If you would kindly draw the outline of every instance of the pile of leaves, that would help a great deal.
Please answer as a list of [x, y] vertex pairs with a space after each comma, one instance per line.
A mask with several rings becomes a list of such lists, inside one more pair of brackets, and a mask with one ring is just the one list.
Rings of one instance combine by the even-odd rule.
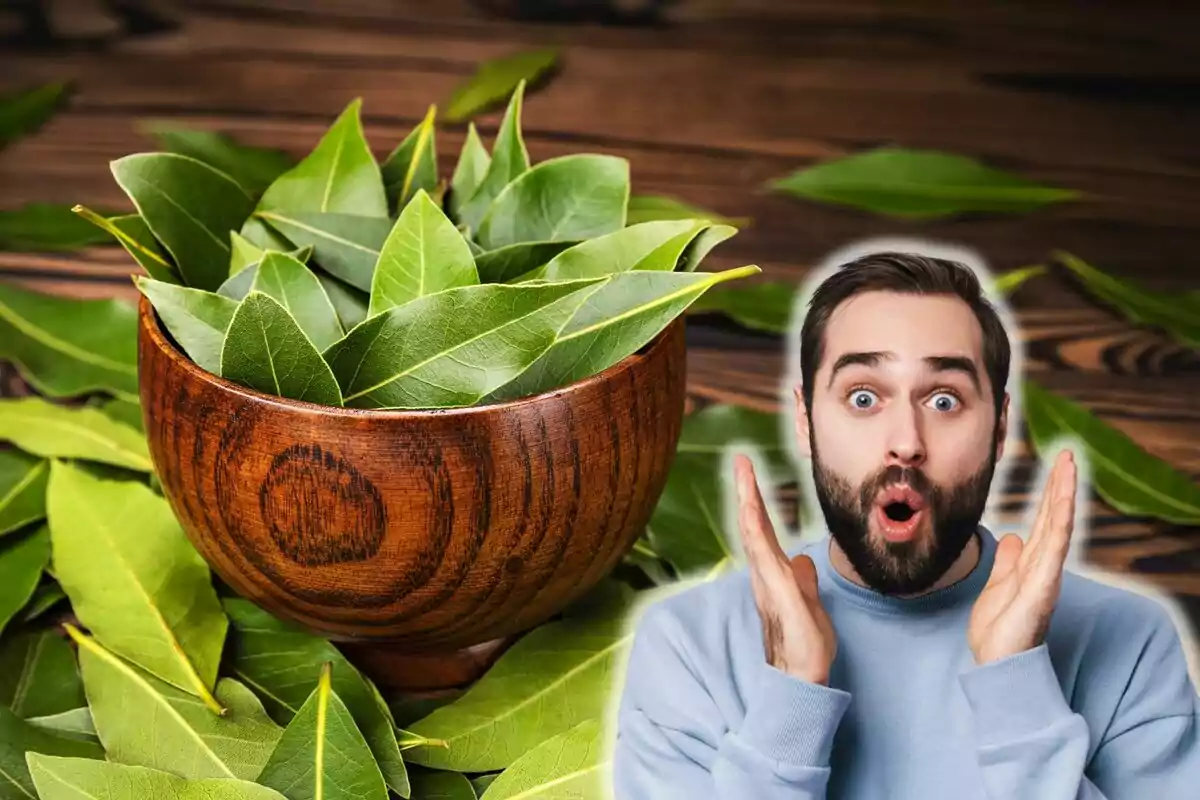
[[522, 82], [513, 93], [490, 155], [471, 126], [448, 186], [437, 174], [434, 108], [379, 166], [364, 136], [355, 99], [307, 157], [257, 192], [258, 181], [238, 180], [209, 163], [178, 153], [139, 153], [112, 162], [112, 172], [139, 212], [111, 219], [83, 209], [87, 216], [120, 240], [151, 276], [134, 278], [176, 341], [198, 366], [260, 392], [331, 406], [378, 408], [456, 407], [531, 396], [592, 376], [639, 350], [711, 286], [760, 271], [754, 265], [717, 273], [695, 271], [707, 252], [737, 230], [702, 219], [654, 220], [627, 225], [630, 168], [624, 159], [598, 154], [568, 155], [531, 165], [521, 133]]

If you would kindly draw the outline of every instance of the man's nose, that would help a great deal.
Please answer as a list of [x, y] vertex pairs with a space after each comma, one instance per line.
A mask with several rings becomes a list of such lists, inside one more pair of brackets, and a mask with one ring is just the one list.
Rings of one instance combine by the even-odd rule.
[[917, 410], [910, 408], [897, 409], [889, 437], [887, 460], [888, 464], [897, 464], [903, 466], [919, 466], [925, 460], [926, 450], [920, 426], [920, 420]]

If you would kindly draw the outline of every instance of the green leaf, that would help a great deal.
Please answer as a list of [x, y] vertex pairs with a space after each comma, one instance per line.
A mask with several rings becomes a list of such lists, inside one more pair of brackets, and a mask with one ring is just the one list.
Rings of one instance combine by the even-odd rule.
[[223, 283], [222, 287], [228, 284], [229, 280], [247, 268], [260, 262], [263, 256], [267, 251], [249, 240], [236, 231], [230, 231], [231, 249], [231, 258], [229, 270], [229, 278]]
[[23, 378], [42, 394], [57, 398], [71, 397], [95, 391], [108, 391], [134, 402], [138, 397], [137, 364], [137, 311], [130, 304], [116, 299], [82, 300], [22, 289], [10, 283], [0, 282], [0, 357], [14, 362]]
[[729, 537], [725, 531], [725, 495], [721, 472], [721, 462], [717, 459], [677, 454], [666, 484], [647, 526], [647, 535], [653, 551], [669, 563], [681, 579], [688, 580], [698, 576], [718, 574], [736, 565]]
[[610, 768], [610, 758], [599, 719], [590, 719], [582, 722], [565, 732], [547, 740], [519, 758], [492, 783], [484, 794], [482, 800], [522, 800], [571, 798], [575, 800], [608, 800], [607, 774]]
[[444, 407], [469, 405], [520, 374], [554, 342], [556, 335], [598, 283], [594, 280], [512, 286], [489, 284], [457, 288], [425, 296], [368, 319], [323, 354], [341, 384], [347, 406], [374, 408], [401, 407]]
[[217, 132], [154, 126], [149, 131], [163, 150], [195, 159], [211, 166], [231, 177], [251, 195], [259, 195], [282, 174], [293, 166], [293, 159], [282, 151], [239, 144], [231, 137]]
[[[488, 401], [513, 399], [542, 393], [595, 374], [629, 356], [655, 337], [707, 289], [719, 283], [759, 272], [758, 266], [748, 266], [717, 273], [686, 273], [634, 270], [616, 274], [604, 279], [598, 290], [591, 293], [554, 342], [533, 365], [489, 396]], [[535, 282], [516, 286], [537, 286]]]
[[269, 252], [264, 257], [256, 272], [256, 277], [250, 290], [263, 292], [279, 302], [287, 311], [318, 350], [324, 349], [345, 335], [335, 309], [316, 275], [300, 261], [286, 254]]
[[258, 780], [264, 785], [286, 794], [289, 800], [387, 800], [388, 793], [378, 766], [348, 709], [331, 687], [330, 667], [327, 663], [322, 669], [317, 687], [288, 725]]
[[477, 795], [471, 781], [461, 773], [453, 772], [429, 770], [417, 768], [411, 774], [413, 797], [417, 800], [477, 800]]
[[98, 745], [78, 741], [49, 732], [22, 720], [7, 708], [0, 706], [0, 800], [30, 800], [36, 797], [34, 784], [26, 764], [26, 752], [93, 759], [104, 759], [105, 753]]
[[365, 738], [389, 786], [404, 797], [409, 795], [409, 780], [389, 714], [366, 679], [328, 641], [278, 619], [252, 603], [240, 598], [227, 598], [222, 602], [234, 628], [230, 643], [232, 671], [236, 677], [256, 691], [274, 720], [283, 725], [289, 724], [316, 686], [322, 664], [332, 663], [332, 686], [347, 707]]
[[480, 798], [486, 790], [502, 773], [497, 772], [479, 776], [471, 779], [472, 786]]
[[341, 406], [344, 402], [330, 367], [288, 311], [275, 299], [260, 291], [252, 291], [239, 306], [229, 327], [221, 355], [221, 376], [247, 387], [272, 395], [330, 406]]
[[1079, 197], [1075, 191], [1047, 187], [990, 167], [970, 158], [936, 151], [885, 147], [800, 170], [769, 185], [770, 189], [817, 201], [847, 206], [901, 218], [928, 219], [968, 212], [1021, 213]]
[[744, 327], [771, 333], [786, 334], [790, 329], [791, 316], [795, 300], [796, 285], [786, 282], [765, 282], [741, 287], [719, 287], [708, 292], [694, 303], [688, 311], [695, 313], [718, 312], [731, 318]]
[[146, 439], [141, 433], [110, 418], [94, 407], [71, 407], [47, 401], [39, 397], [0, 399], [0, 440], [9, 440], [27, 452], [49, 458], [76, 458], [104, 463], [144, 472], [153, 471]]
[[713, 404], [685, 417], [676, 450], [677, 455], [712, 459], [714, 464], [719, 462], [731, 446], [742, 444], [751, 446], [766, 459], [765, 465], [770, 471], [767, 477], [776, 484], [796, 480], [796, 470], [787, 447], [789, 436], [783, 426], [783, 416], [731, 404]]
[[485, 174], [474, 191], [461, 206], [456, 222], [466, 223], [472, 231], [476, 231], [495, 198], [514, 180], [529, 169], [530, 163], [527, 150], [522, 137], [521, 120], [524, 86], [522, 81], [513, 93], [497, 134], [492, 155]]
[[1048, 391], [1027, 379], [1023, 383], [1025, 416], [1033, 444], [1043, 457], [1049, 457], [1048, 448], [1062, 437], [1078, 442], [1086, 455], [1091, 484], [1104, 499], [1120, 512], [1133, 516], [1146, 516], [1186, 525], [1200, 523], [1200, 487], [1188, 476], [1178, 471], [1170, 464], [1148, 453], [1122, 432], [1106, 423], [1078, 404]]
[[643, 222], [658, 220], [701, 219], [716, 223], [737, 227], [747, 227], [752, 221], [748, 218], [728, 218], [671, 197], [651, 195], [632, 195], [629, 200], [627, 208], [627, 224], [631, 225]]
[[336, 278], [322, 270], [318, 269], [314, 271], [320, 281], [336, 311], [344, 330], [349, 331], [366, 319], [369, 306], [369, 294], [358, 289]]
[[0, 633], [7, 625], [31, 599], [50, 558], [49, 530], [43, 525], [32, 531], [10, 535], [0, 541]]
[[260, 213], [265, 213], [256, 209], [256, 215], [246, 220], [240, 231], [240, 235], [253, 245], [265, 250], [273, 250], [286, 253], [293, 245], [282, 235], [257, 216]]
[[67, 597], [59, 584], [51, 580], [38, 586], [29, 602], [22, 610], [20, 618], [22, 622], [30, 622], [43, 614]]
[[1071, 271], [1091, 294], [1135, 323], [1162, 329], [1182, 344], [1189, 347], [1200, 348], [1200, 315], [1194, 303], [1181, 296], [1155, 293], [1143, 288], [1138, 282], [1128, 279], [1119, 279], [1108, 275], [1069, 253], [1060, 251], [1055, 253], [1057, 260]]
[[24, 631], [16, 636], [6, 637], [0, 647], [0, 704], [11, 709], [17, 715], [24, 718], [57, 715], [85, 705], [85, 699], [74, 655], [66, 639], [54, 629]]
[[337, 213], [387, 218], [388, 208], [381, 172], [365, 138], [360, 118], [361, 98], [349, 103], [312, 152], [296, 166], [276, 179], [265, 192], [256, 210], [291, 215], [308, 212]]
[[737, 234], [737, 229], [731, 226], [721, 225], [714, 225], [700, 232], [687, 247], [681, 257], [681, 262], [676, 269], [681, 272], [695, 272], [702, 261], [715, 246]]
[[107, 416], [117, 422], [130, 427], [144, 434], [144, 423], [143, 414], [140, 402], [131, 401], [118, 398], [109, 398], [95, 405]]
[[452, 123], [463, 121], [506, 99], [521, 84], [531, 84], [558, 63], [559, 51], [553, 47], [520, 52], [512, 55], [483, 62], [471, 78], [455, 89], [448, 102], [447, 120]]
[[228, 231], [240, 228], [253, 211], [254, 203], [241, 187], [228, 176], [194, 159], [173, 154], [146, 153], [127, 156], [112, 162], [111, 169], [118, 183], [135, 204], [140, 215], [156, 238], [170, 254], [186, 285], [214, 292], [227, 277], [231, 254]]
[[83, 683], [96, 730], [110, 761], [164, 770], [189, 779], [218, 778], [256, 780], [283, 731], [269, 718], [252, 692], [233, 679], [221, 678], [215, 693], [225, 713], [218, 715], [192, 695], [185, 693], [127, 662], [69, 624], [65, 627], [78, 646]]
[[539, 626], [518, 640], [463, 696], [410, 726], [414, 733], [447, 741], [450, 747], [418, 747], [406, 751], [406, 761], [433, 768], [468, 772], [504, 769], [538, 744], [586, 720], [604, 714], [616, 685], [633, 632], [626, 632], [626, 612], [606, 616], [598, 615], [564, 619]]
[[430, 106], [424, 119], [392, 152], [381, 167], [385, 190], [392, 210], [404, 208], [419, 190], [433, 193], [438, 183], [435, 128], [436, 106]]
[[257, 277], [259, 262], [254, 262], [225, 280], [217, 290], [216, 294], [235, 302], [235, 306], [248, 295]]
[[561, 242], [524, 242], [480, 253], [474, 258], [481, 282], [492, 283], [518, 282], [568, 248], [578, 243], [571, 241]]
[[77, 204], [71, 210], [76, 214], [117, 241], [151, 277], [167, 283], [178, 284], [183, 283], [176, 269], [164, 253], [144, 219], [138, 214], [132, 214], [107, 218], [90, 209]]
[[30, 203], [16, 210], [0, 211], [0, 249], [14, 251], [75, 251], [89, 246], [110, 243], [111, 236], [75, 214], [69, 206], [41, 203]]
[[71, 94], [71, 86], [66, 83], [54, 83], [8, 93], [0, 97], [0, 148], [8, 146], [23, 136], [35, 131], [51, 118]]
[[611, 156], [585, 154], [560, 157], [542, 162], [522, 173], [501, 191], [492, 203], [478, 227], [477, 242], [487, 250], [521, 242], [583, 240], [624, 228], [629, 189], [629, 165], [627, 160]]
[[285, 215], [266, 211], [260, 216], [297, 245], [314, 247], [314, 260], [324, 269], [336, 277], [365, 292], [370, 292], [375, 268], [381, 249], [393, 226], [390, 219], [340, 214], [297, 214]]
[[481, 184], [489, 169], [491, 158], [481, 141], [474, 123], [469, 123], [467, 135], [462, 146], [451, 181], [451, 189], [448, 199], [450, 214], [455, 221], [461, 219], [462, 208]]
[[674, 271], [683, 251], [700, 232], [709, 226], [706, 222], [695, 220], [655, 221], [629, 226], [570, 247], [556, 256], [529, 278], [553, 281], [586, 277], [599, 277], [632, 270], [663, 271]]
[[47, 497], [55, 576], [70, 598], [75, 615], [105, 646], [171, 684], [204, 700], [215, 710], [217, 706], [211, 694], [228, 625], [212, 585], [208, 566], [186, 537], [167, 501], [139, 481], [102, 480], [67, 462], [54, 461]]
[[190, 800], [286, 800], [284, 796], [269, 788], [247, 781], [217, 778], [189, 780], [165, 771], [93, 760], [53, 757], [29, 753], [28, 766], [42, 800]]
[[45, 514], [45, 492], [49, 475], [49, 464], [47, 460], [15, 449], [0, 450], [0, 537], [44, 518]]
[[1033, 277], [1045, 274], [1046, 268], [1040, 265], [1036, 265], [1012, 270], [997, 277], [992, 284], [992, 290], [1000, 294], [1010, 294]]
[[220, 356], [226, 333], [238, 307], [237, 302], [224, 296], [208, 291], [165, 283], [137, 275], [134, 279], [136, 287], [149, 299], [166, 327], [191, 359], [200, 367], [214, 374], [220, 374]]
[[415, 299], [447, 289], [478, 284], [479, 278], [471, 252], [460, 232], [423, 190], [418, 190], [412, 201], [405, 206], [383, 247], [374, 274], [368, 316], [373, 316]]
[[[56, 714], [26, 719], [29, 723], [41, 729], [62, 737], [94, 744], [100, 748], [99, 738], [96, 734], [90, 711], [87, 707], [83, 706]], [[76, 669], [76, 679], [79, 684], [79, 697], [84, 698], [81, 682]], [[72, 666], [74, 669], [74, 656], [72, 653]]]
[[675, 582], [675, 578], [667, 571], [663, 561], [648, 544], [648, 540], [644, 536], [635, 541], [633, 548], [623, 557], [623, 562], [637, 568], [656, 586], [664, 586]]

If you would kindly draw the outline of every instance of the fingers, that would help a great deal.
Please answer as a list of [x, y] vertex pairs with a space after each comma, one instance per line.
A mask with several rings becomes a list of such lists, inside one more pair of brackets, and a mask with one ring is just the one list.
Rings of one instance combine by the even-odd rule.
[[1024, 543], [1018, 535], [1009, 533], [1002, 537], [997, 546], [992, 569], [989, 579], [989, 583], [997, 583], [1008, 578], [1015, 568], [1024, 549]]
[[1038, 556], [1035, 562], [1039, 574], [1038, 579], [1045, 583], [1055, 580], [1060, 576], [1070, 544], [1074, 521], [1077, 486], [1077, 469], [1070, 451], [1063, 451], [1057, 461], [1058, 475], [1043, 533], [1043, 537]]
[[765, 510], [754, 474], [753, 465], [747, 457], [738, 455], [735, 460], [736, 481], [739, 503], [739, 530], [753, 580], [759, 581], [759, 586], [776, 598], [775, 602], [787, 603], [799, 599], [799, 592], [785, 553], [780, 546]]

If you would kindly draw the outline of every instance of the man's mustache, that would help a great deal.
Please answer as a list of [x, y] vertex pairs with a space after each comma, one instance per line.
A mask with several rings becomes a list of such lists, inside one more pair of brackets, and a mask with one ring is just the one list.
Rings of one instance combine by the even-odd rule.
[[935, 489], [932, 481], [918, 467], [904, 466], [893, 464], [883, 469], [872, 479], [864, 483], [860, 498], [864, 508], [869, 508], [881, 491], [890, 486], [898, 484], [907, 484], [929, 504]]

